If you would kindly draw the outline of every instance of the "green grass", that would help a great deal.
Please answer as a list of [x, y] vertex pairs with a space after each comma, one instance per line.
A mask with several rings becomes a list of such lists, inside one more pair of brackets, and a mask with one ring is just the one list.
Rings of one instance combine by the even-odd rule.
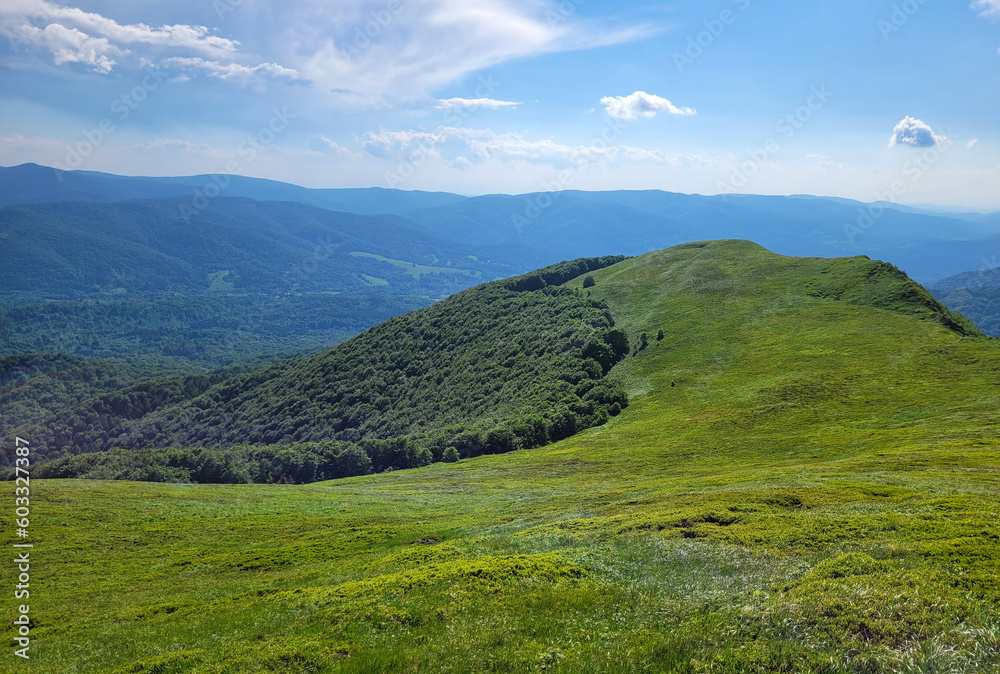
[[209, 274], [209, 291], [226, 291], [231, 290], [234, 286], [234, 281], [230, 280], [229, 279], [231, 273], [230, 270], [223, 270]]
[[[357, 252], [351, 252], [350, 256], [358, 258], [368, 258], [389, 264], [400, 269], [408, 274], [418, 281], [425, 275], [456, 274], [471, 276], [478, 275], [472, 270], [444, 267], [427, 266], [405, 261], [387, 258], [379, 255], [369, 253]], [[372, 277], [365, 276], [366, 280], [368, 280]]]
[[375, 287], [387, 287], [391, 284], [388, 280], [378, 277], [362, 274], [362, 277], [368, 285]]
[[654, 253], [595, 272], [594, 298], [605, 300], [629, 335], [666, 333], [611, 372], [631, 390], [632, 405], [605, 425], [544, 448], [309, 486], [208, 486], [52, 481], [36, 483], [32, 612], [38, 620], [30, 670], [44, 672], [1000, 672], [1000, 509], [998, 431], [1000, 347], [996, 341], [959, 334], [960, 324], [866, 259], [826, 260], [778, 257], [748, 243], [726, 242]]

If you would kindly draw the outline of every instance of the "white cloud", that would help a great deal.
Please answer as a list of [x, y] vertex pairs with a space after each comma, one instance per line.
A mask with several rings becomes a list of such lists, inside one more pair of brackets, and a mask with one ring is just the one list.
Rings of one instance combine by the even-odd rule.
[[[446, 85], [465, 79], [468, 75], [513, 59], [629, 41], [653, 34], [653, 30], [643, 25], [618, 29], [587, 24], [575, 16], [553, 22], [547, 15], [559, 11], [556, 0], [418, 0], [398, 4], [399, 12], [393, 13], [383, 0], [305, 0], [285, 13], [287, 41], [295, 52], [288, 58], [304, 75], [321, 86], [341, 106], [355, 108], [386, 107], [426, 97]], [[466, 99], [494, 98], [495, 89], [472, 81]]]
[[967, 149], [973, 149], [978, 145], [979, 141], [979, 139], [972, 139], [967, 145]]
[[106, 38], [93, 37], [75, 28], [67, 28], [58, 24], [49, 24], [43, 29], [28, 25], [18, 26], [12, 32], [23, 43], [42, 47], [50, 52], [56, 65], [67, 63], [79, 63], [89, 66], [97, 72], [106, 73], [110, 72], [116, 63], [115, 59], [127, 53], [111, 44]]
[[11, 25], [30, 26], [31, 22], [75, 28], [93, 36], [99, 36], [118, 44], [142, 44], [191, 49], [209, 54], [235, 52], [239, 42], [210, 34], [208, 27], [180, 24], [155, 27], [144, 24], [121, 24], [114, 20], [98, 14], [44, 0], [4, 0], [0, 13], [4, 24]]
[[950, 142], [947, 137], [936, 134], [930, 126], [921, 120], [908, 116], [897, 124], [889, 143], [889, 147], [894, 147], [900, 145], [922, 148], [944, 145]]
[[130, 149], [141, 153], [176, 154], [184, 155], [188, 154], [207, 159], [224, 159], [229, 156], [225, 153], [217, 150], [208, 143], [196, 143], [180, 139], [158, 139], [147, 142], [130, 146]]
[[630, 95], [621, 97], [605, 97], [600, 100], [601, 104], [605, 106], [607, 114], [616, 119], [633, 120], [640, 117], [647, 118], [655, 117], [659, 113], [663, 112], [675, 115], [695, 115], [697, 111], [691, 108], [677, 106], [667, 99], [641, 91], [637, 91]]
[[497, 161], [568, 166], [606, 162], [642, 164], [661, 164], [675, 166], [717, 166], [728, 161], [716, 157], [627, 146], [611, 146], [591, 144], [568, 145], [547, 139], [531, 140], [513, 132], [499, 133], [489, 129], [476, 129], [453, 127], [442, 127], [432, 131], [389, 131], [369, 132], [363, 137], [366, 153], [382, 159], [419, 160], [435, 159], [442, 162], [457, 161], [463, 165], [471, 159], [481, 163]]
[[55, 64], [74, 63], [84, 64], [101, 73], [109, 73], [122, 56], [131, 53], [124, 45], [141, 45], [164, 48], [182, 48], [215, 55], [227, 54], [235, 52], [238, 42], [209, 34], [207, 27], [178, 24], [154, 28], [144, 24], [122, 24], [98, 14], [42, 0], [5, 0], [0, 7], [0, 33], [10, 38], [14, 45], [39, 47], [51, 53]]
[[514, 108], [523, 103], [517, 102], [505, 101], [486, 98], [468, 99], [460, 98], [437, 100], [436, 107], [443, 110], [466, 109], [486, 109], [497, 110], [503, 108]]
[[356, 157], [357, 155], [349, 149], [322, 135], [318, 135], [309, 142], [308, 147], [311, 151], [323, 154], [331, 154], [349, 157]]
[[160, 62], [160, 67], [167, 68], [177, 68], [183, 70], [201, 72], [214, 79], [233, 81], [246, 84], [258, 78], [281, 78], [292, 81], [300, 80], [301, 76], [296, 70], [287, 68], [274, 63], [262, 63], [256, 66], [246, 66], [235, 63], [221, 63], [217, 61], [210, 61], [197, 57], [171, 57]]
[[982, 16], [995, 16], [1000, 15], [1000, 0], [976, 0], [971, 4], [972, 8], [980, 10]]
[[265, 78], [303, 79], [296, 70], [267, 62], [252, 66], [237, 62], [239, 42], [216, 35], [206, 26], [178, 24], [155, 27], [142, 23], [124, 24], [98, 14], [44, 0], [2, 0], [0, 7], [0, 33], [10, 38], [15, 47], [38, 47], [50, 53], [55, 64], [81, 63], [100, 73], [108, 73], [127, 56], [135, 56], [127, 65], [136, 66], [152, 65], [158, 61], [161, 66], [201, 72], [212, 78], [245, 84]]

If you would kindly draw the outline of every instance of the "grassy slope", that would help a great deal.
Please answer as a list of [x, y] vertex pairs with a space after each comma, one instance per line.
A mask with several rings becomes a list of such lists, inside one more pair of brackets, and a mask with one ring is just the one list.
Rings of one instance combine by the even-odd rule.
[[998, 671], [1000, 572], [997, 424], [1000, 348], [995, 341], [960, 336], [933, 320], [863, 305], [869, 286], [856, 279], [887, 273], [870, 261], [781, 259], [746, 243], [719, 244], [656, 253], [597, 272], [594, 296], [609, 301], [620, 325], [666, 337], [615, 369], [634, 394], [631, 407], [607, 425], [546, 448], [306, 487], [236, 487], [54, 482], [36, 484], [36, 546], [38, 671], [223, 672], [262, 671], [969, 671]]

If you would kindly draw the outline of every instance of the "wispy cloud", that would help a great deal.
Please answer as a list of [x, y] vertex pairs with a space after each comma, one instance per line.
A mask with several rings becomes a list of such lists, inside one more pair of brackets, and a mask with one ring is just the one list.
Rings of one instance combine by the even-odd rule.
[[633, 120], [639, 118], [651, 118], [660, 113], [688, 116], [696, 114], [696, 110], [686, 107], [679, 107], [675, 105], [668, 99], [642, 91], [637, 91], [627, 96], [613, 97], [609, 96], [601, 99], [601, 103], [605, 108], [608, 115], [616, 119]]
[[129, 146], [131, 150], [143, 153], [174, 154], [184, 155], [188, 154], [207, 159], [223, 159], [230, 155], [216, 149], [207, 143], [196, 143], [180, 139], [159, 139]]
[[293, 81], [302, 79], [298, 71], [273, 63], [262, 63], [255, 66], [246, 66], [235, 63], [223, 63], [207, 60], [197, 57], [171, 57], [160, 62], [158, 66], [168, 69], [179, 69], [192, 72], [200, 72], [213, 79], [235, 81], [242, 84], [247, 84], [258, 78], [281, 78]]
[[1000, 16], [1000, 0], [976, 0], [971, 4], [972, 8], [980, 10], [981, 15], [986, 16]]
[[345, 0], [333, 4], [323, 0], [306, 0], [285, 16], [290, 23], [287, 33], [295, 45], [294, 65], [344, 107], [388, 107], [398, 101], [424, 98], [474, 72], [515, 59], [631, 41], [653, 34], [655, 29], [644, 26], [628, 26], [618, 29], [591, 25], [575, 17], [551, 21], [559, 6], [552, 0], [424, 0], [402, 4], [399, 13], [387, 12], [384, 0]]
[[904, 146], [922, 148], [933, 147], [949, 143], [948, 137], [936, 134], [930, 126], [921, 120], [908, 116], [897, 124], [889, 141], [889, 147]]
[[513, 132], [498, 133], [490, 129], [474, 129], [462, 127], [441, 127], [432, 131], [383, 131], [366, 133], [363, 140], [366, 153], [384, 159], [412, 156], [435, 159], [445, 162], [460, 158], [480, 162], [500, 161], [505, 162], [514, 161], [558, 165], [570, 165], [585, 160], [589, 162], [650, 163], [676, 165], [698, 164], [707, 166], [719, 164], [721, 159], [688, 153], [673, 153], [658, 149], [650, 149], [625, 145], [609, 146], [602, 144], [565, 144], [548, 139], [532, 140]]
[[435, 107], [444, 110], [467, 109], [484, 109], [497, 110], [503, 108], [515, 108], [523, 103], [518, 102], [506, 101], [484, 98], [471, 99], [459, 98], [452, 98], [448, 99], [438, 100]]
[[356, 153], [323, 135], [318, 135], [311, 140], [308, 144], [308, 150], [323, 154], [330, 154], [348, 157], [356, 157]]

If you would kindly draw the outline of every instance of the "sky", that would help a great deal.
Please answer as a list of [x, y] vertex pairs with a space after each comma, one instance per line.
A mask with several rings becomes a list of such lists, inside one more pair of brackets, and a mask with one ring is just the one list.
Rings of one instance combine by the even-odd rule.
[[316, 187], [386, 187], [477, 194], [559, 190], [657, 189], [689, 193], [807, 194], [1000, 211], [1000, 0], [771, 0], [681, 0], [674, 2], [578, 0], [102, 0], [1, 0], [0, 5], [0, 166], [27, 163], [135, 175], [241, 174]]

